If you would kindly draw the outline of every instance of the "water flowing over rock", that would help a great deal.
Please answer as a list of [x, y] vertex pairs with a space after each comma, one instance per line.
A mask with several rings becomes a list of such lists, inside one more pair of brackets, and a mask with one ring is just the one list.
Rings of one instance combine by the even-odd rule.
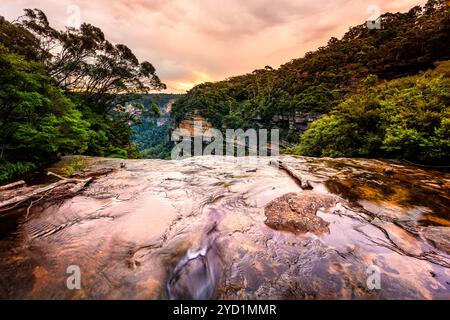
[[[318, 159], [298, 157], [282, 157], [278, 159], [311, 183], [312, 191], [304, 191], [289, 174], [275, 166], [271, 166], [269, 157], [240, 162], [233, 158], [224, 159], [212, 156], [173, 161], [84, 158], [90, 170], [116, 168], [110, 175], [99, 178], [74, 197], [57, 203], [42, 204], [32, 207], [27, 218], [25, 208], [0, 215], [0, 298], [67, 299], [372, 299], [450, 299], [450, 257], [448, 249], [450, 218], [450, 177], [445, 173], [374, 160], [352, 159]], [[68, 266], [79, 266], [81, 273], [81, 290], [69, 290], [66, 285]], [[373, 289], [368, 284], [371, 270], [380, 270], [380, 287]], [[71, 159], [67, 158], [50, 170], [56, 172]]]
[[180, 261], [175, 268], [168, 282], [168, 294], [171, 299], [180, 300], [205, 300], [214, 298], [222, 271], [220, 257], [220, 250], [216, 243], [216, 224], [207, 233], [200, 249], [196, 251], [187, 250], [189, 251]]

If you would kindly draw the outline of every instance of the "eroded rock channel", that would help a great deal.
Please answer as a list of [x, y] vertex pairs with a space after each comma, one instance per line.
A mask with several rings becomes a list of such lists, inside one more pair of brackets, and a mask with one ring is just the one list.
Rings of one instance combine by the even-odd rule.
[[[32, 207], [27, 217], [23, 209], [0, 216], [0, 298], [63, 299], [144, 299], [189, 298], [246, 299], [410, 299], [450, 299], [450, 202], [448, 174], [372, 160], [322, 159], [285, 157], [281, 160], [310, 183], [312, 190], [302, 190], [297, 182], [284, 171], [269, 164], [269, 159], [260, 159], [259, 163], [236, 163], [232, 158], [225, 161], [211, 156], [180, 161], [134, 160], [125, 161], [112, 159], [86, 158], [90, 168], [119, 168], [112, 173], [95, 181], [79, 195], [56, 204]], [[81, 290], [67, 290], [67, 268], [72, 265], [80, 266], [81, 274]], [[367, 285], [368, 271], [372, 265], [380, 270], [380, 288], [372, 291]]]

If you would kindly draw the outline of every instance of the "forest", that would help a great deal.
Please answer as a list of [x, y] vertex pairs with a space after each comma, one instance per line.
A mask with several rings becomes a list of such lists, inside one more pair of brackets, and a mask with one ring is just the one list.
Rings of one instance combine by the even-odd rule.
[[[289, 146], [284, 152], [309, 156], [398, 158], [423, 164], [446, 165], [450, 152], [450, 79], [450, 14], [445, 0], [430, 0], [423, 7], [417, 6], [404, 13], [385, 13], [380, 18], [381, 29], [369, 29], [365, 23], [351, 28], [341, 39], [331, 38], [326, 45], [289, 62], [277, 69], [267, 66], [251, 73], [216, 82], [197, 85], [185, 95], [148, 96], [148, 93], [166, 89], [150, 62], [138, 60], [130, 48], [122, 44], [114, 44], [107, 40], [101, 29], [85, 22], [79, 29], [70, 28], [60, 31], [51, 26], [44, 12], [28, 9], [13, 24], [0, 16], [0, 182], [5, 182], [54, 162], [62, 156], [72, 154], [127, 158], [167, 158], [171, 151], [167, 140], [169, 128], [197, 113], [218, 128], [281, 128], [281, 139]], [[306, 114], [312, 117], [302, 130], [278, 119]], [[170, 114], [164, 108], [172, 98]]]
[[24, 15], [13, 24], [0, 17], [0, 181], [7, 181], [56, 161], [60, 156], [72, 154], [128, 158], [140, 158], [140, 152], [136, 144], [132, 142], [133, 125], [140, 123], [145, 119], [159, 113], [158, 108], [146, 108], [142, 103], [136, 102], [129, 104], [151, 90], [163, 90], [165, 86], [158, 77], [152, 64], [146, 61], [140, 62], [127, 46], [120, 44], [115, 45], [108, 41], [100, 29], [90, 24], [82, 24], [79, 29], [69, 28], [59, 31], [51, 27], [43, 11], [26, 9]]
[[172, 145], [170, 142], [170, 114], [173, 103], [183, 95], [181, 94], [151, 94], [140, 97], [136, 102], [141, 103], [145, 108], [149, 110], [152, 108], [157, 111], [147, 115], [139, 122], [133, 125], [132, 141], [136, 144], [141, 154], [142, 158], [157, 159], [170, 159]]
[[[331, 38], [326, 45], [313, 52], [306, 53], [304, 57], [290, 61], [277, 69], [268, 66], [248, 74], [213, 83], [204, 83], [192, 89], [174, 105], [172, 115], [177, 123], [190, 114], [198, 113], [218, 128], [280, 128], [283, 139], [294, 147], [286, 151], [309, 156], [383, 157], [405, 159], [426, 164], [443, 164], [449, 157], [450, 124], [448, 62], [450, 55], [450, 18], [448, 6], [444, 0], [429, 0], [425, 6], [417, 6], [404, 13], [385, 13], [380, 18], [381, 29], [369, 29], [366, 23], [353, 27], [340, 39]], [[292, 115], [311, 114], [320, 119], [310, 124], [305, 132], [276, 121], [277, 116]]]

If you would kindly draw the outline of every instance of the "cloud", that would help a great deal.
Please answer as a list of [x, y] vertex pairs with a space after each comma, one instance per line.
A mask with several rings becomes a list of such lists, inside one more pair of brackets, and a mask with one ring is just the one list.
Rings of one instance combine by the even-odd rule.
[[50, 21], [59, 28], [63, 28], [68, 18], [67, 9], [69, 5], [79, 5], [81, 12], [81, 19], [100, 27], [111, 41], [128, 45], [141, 60], [148, 60], [155, 66], [161, 79], [168, 84], [169, 90], [178, 92], [188, 89], [200, 81], [212, 81], [247, 72], [269, 65], [276, 67], [294, 58], [300, 57], [306, 52], [326, 44], [331, 36], [341, 37], [350, 27], [369, 19], [367, 8], [372, 5], [378, 6], [381, 12], [392, 11], [405, 11], [418, 4], [424, 4], [427, 0], [337, 0], [333, 1], [321, 0], [193, 0], [97, 0], [2, 0], [0, 13], [11, 20], [20, 15], [23, 8], [40, 8], [46, 13]]

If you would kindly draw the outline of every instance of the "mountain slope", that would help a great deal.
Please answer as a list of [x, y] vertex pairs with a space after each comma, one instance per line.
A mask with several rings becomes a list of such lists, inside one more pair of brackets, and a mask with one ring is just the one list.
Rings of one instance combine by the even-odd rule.
[[133, 125], [133, 130], [132, 141], [137, 144], [144, 158], [165, 158], [166, 154], [159, 156], [162, 150], [166, 150], [168, 147], [164, 146], [168, 139], [169, 130], [170, 114], [172, 107], [176, 100], [183, 96], [179, 94], [149, 94], [136, 101], [143, 104], [146, 109], [152, 108], [150, 101], [158, 106], [158, 107], [162, 115], [151, 118], [145, 117], [141, 123]]
[[365, 23], [350, 29], [341, 40], [332, 37], [327, 45], [307, 54], [302, 58], [293, 60], [276, 70], [269, 67], [246, 74], [215, 83], [205, 83], [195, 87], [175, 103], [172, 114], [176, 124], [195, 114], [202, 116], [218, 128], [278, 127], [282, 128], [282, 139], [290, 141], [297, 141], [298, 135], [306, 129], [308, 123], [327, 113], [350, 93], [354, 92], [368, 75], [374, 74], [382, 81], [416, 74], [420, 71], [435, 67], [434, 62], [450, 59], [450, 22], [448, 8], [444, 0], [431, 0], [423, 7], [417, 6], [405, 13], [387, 13], [381, 16], [381, 29], [369, 30]]

